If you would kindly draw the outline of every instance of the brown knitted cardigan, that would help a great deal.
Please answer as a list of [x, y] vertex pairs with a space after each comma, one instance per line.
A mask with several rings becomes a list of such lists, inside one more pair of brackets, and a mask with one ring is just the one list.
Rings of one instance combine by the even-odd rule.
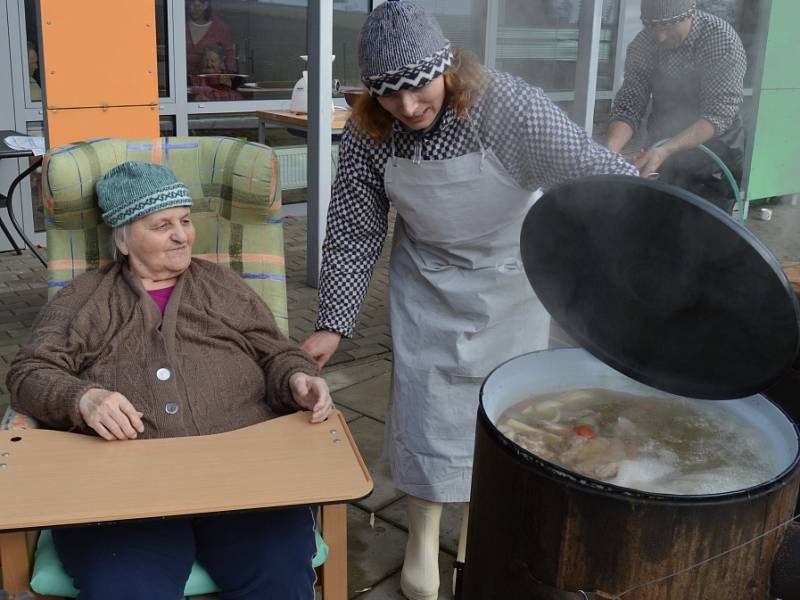
[[50, 427], [91, 432], [78, 411], [79, 399], [90, 387], [122, 392], [143, 415], [144, 431], [140, 438], [171, 437], [217, 433], [245, 427], [300, 408], [293, 400], [287, 383], [293, 372], [317, 373], [314, 361], [284, 337], [264, 302], [232, 270], [195, 258], [188, 269], [180, 276], [163, 315], [125, 263], [118, 262], [97, 272], [82, 274], [57, 294], [41, 311], [28, 342], [20, 349], [6, 377], [13, 408], [34, 417]]

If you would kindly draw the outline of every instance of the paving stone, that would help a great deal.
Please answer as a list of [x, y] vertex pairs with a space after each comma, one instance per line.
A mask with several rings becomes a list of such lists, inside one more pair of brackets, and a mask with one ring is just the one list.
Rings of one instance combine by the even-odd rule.
[[10, 330], [24, 328], [28, 328], [23, 322], [19, 321], [12, 321], [7, 323], [0, 323], [0, 331], [6, 331]]
[[347, 352], [356, 359], [368, 357], [382, 354], [391, 350], [391, 345], [383, 345], [370, 343], [365, 345], [358, 345]]
[[333, 370], [324, 369], [323, 375], [332, 391], [337, 391], [368, 380], [391, 370], [391, 364], [390, 360], [378, 360], [378, 361], [366, 363], [360, 362], [351, 366], [347, 366]]
[[380, 375], [341, 390], [335, 393], [335, 401], [339, 404], [361, 413], [381, 422], [385, 422], [385, 418], [391, 386], [391, 370], [387, 369]]
[[348, 509], [348, 594], [349, 598], [364, 597], [355, 592], [368, 588], [398, 572], [402, 566], [406, 537], [405, 532], [378, 518], [374, 519], [374, 526], [370, 526], [370, 513], [350, 505]]
[[374, 490], [370, 496], [356, 503], [359, 507], [372, 512], [378, 511], [402, 496], [402, 492], [398, 491], [393, 485], [387, 464], [381, 460], [383, 448], [383, 438], [384, 424], [369, 417], [363, 417], [352, 422], [349, 427], [374, 482]]
[[363, 417], [361, 414], [346, 407], [337, 405], [336, 404], [336, 408], [342, 413], [345, 418], [345, 422], [349, 423]]
[[340, 351], [337, 351], [331, 358], [327, 364], [331, 365], [331, 366], [343, 363], [347, 363], [353, 361], [354, 357], [348, 353]]
[[[405, 600], [405, 597], [400, 590], [400, 572], [397, 572], [389, 578], [382, 581], [373, 587], [356, 596], [357, 600]], [[439, 558], [440, 587], [438, 596], [438, 600], [453, 600], [452, 587], [453, 557], [440, 553]]]
[[[456, 557], [458, 547], [458, 541], [463, 515], [464, 503], [446, 503], [443, 510], [440, 526], [440, 548], [444, 552]], [[408, 522], [404, 498], [403, 497], [379, 511], [377, 515], [383, 519], [408, 531]]]

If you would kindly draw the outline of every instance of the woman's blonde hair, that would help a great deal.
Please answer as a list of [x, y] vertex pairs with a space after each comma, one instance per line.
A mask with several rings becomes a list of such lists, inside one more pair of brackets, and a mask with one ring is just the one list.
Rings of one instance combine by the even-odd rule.
[[[466, 118], [469, 110], [475, 103], [487, 80], [487, 71], [474, 54], [466, 50], [456, 48], [452, 65], [443, 75], [445, 84], [445, 104], [451, 106], [459, 117]], [[371, 138], [377, 143], [383, 143], [390, 135], [394, 117], [382, 107], [375, 96], [364, 93], [359, 96], [353, 108], [351, 118], [360, 134]]]

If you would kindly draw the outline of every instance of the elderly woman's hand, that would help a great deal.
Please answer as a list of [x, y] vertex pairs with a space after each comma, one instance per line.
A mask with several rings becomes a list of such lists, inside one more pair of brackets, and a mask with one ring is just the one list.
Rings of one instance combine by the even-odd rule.
[[141, 419], [143, 413], [139, 412], [123, 394], [98, 388], [93, 388], [85, 392], [79, 401], [79, 411], [86, 424], [106, 440], [116, 440], [134, 439], [145, 430]]
[[301, 372], [297, 372], [292, 375], [289, 380], [289, 385], [295, 401], [302, 407], [311, 411], [310, 423], [318, 423], [324, 421], [330, 414], [333, 408], [333, 404], [329, 389], [325, 380], [320, 377], [310, 376]]

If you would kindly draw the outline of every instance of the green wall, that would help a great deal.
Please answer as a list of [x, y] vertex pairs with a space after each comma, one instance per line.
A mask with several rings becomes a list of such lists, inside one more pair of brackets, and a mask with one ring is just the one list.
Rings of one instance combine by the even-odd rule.
[[754, 120], [754, 134], [749, 172], [746, 179], [747, 199], [751, 200], [800, 192], [800, 37], [797, 32], [800, 21], [800, 0], [761, 0], [765, 2], [762, 18], [768, 19], [768, 29], [765, 33], [766, 45], [764, 53], [761, 86], [754, 89], [757, 110]]

